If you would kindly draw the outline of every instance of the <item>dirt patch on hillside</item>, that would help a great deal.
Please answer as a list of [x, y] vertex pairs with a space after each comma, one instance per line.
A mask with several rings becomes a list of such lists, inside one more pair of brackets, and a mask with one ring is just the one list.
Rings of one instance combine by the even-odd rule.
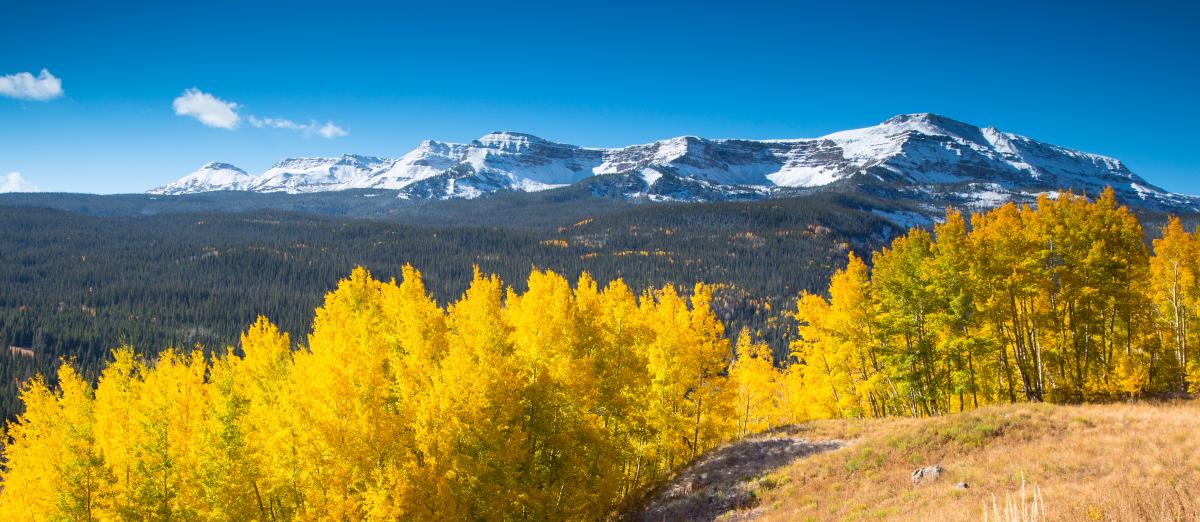
[[728, 444], [707, 453], [669, 482], [654, 492], [643, 506], [626, 516], [626, 520], [652, 522], [688, 520], [693, 521], [730, 520], [721, 516], [734, 511], [743, 511], [757, 503], [756, 492], [763, 487], [762, 480], [769, 480], [764, 477], [776, 469], [789, 465], [797, 459], [842, 447], [845, 443], [839, 440], [814, 441], [794, 436], [788, 433], [776, 432], [746, 439]]

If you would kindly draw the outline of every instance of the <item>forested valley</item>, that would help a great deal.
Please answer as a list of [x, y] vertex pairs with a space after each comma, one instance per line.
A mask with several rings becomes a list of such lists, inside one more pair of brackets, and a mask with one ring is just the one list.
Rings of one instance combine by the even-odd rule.
[[[1086, 402], [1195, 392], [1200, 379], [1200, 238], [1173, 217], [1150, 233], [1109, 191], [1091, 199], [1071, 193], [968, 215], [952, 209], [932, 229], [914, 228], [885, 241], [865, 233], [853, 243], [811, 220], [791, 229], [804, 240], [740, 231], [718, 238], [730, 247], [693, 258], [739, 261], [683, 263], [673, 227], [662, 230], [656, 248], [583, 252], [565, 269], [530, 253], [587, 248], [587, 236], [567, 229], [507, 235], [483, 228], [469, 241], [506, 239], [520, 265], [492, 269], [477, 256], [439, 280], [418, 269], [460, 252], [438, 252], [406, 259], [392, 273], [356, 268], [326, 275], [336, 281], [305, 318], [280, 318], [249, 305], [236, 342], [146, 347], [124, 342], [87, 365], [68, 359], [52, 376], [21, 379], [22, 414], [9, 427], [0, 511], [4, 518], [272, 520], [295, 519], [602, 519], [612, 517], [690, 460], [721, 443], [787, 424], [832, 417], [933, 416], [1011, 402]], [[390, 229], [398, 241], [424, 241], [449, 232], [341, 223], [340, 235], [376, 240]], [[749, 315], [737, 315], [717, 298], [733, 281], [751, 297], [777, 291], [786, 308], [766, 299]], [[265, 263], [288, 256], [270, 252], [257, 268], [238, 277], [272, 279]], [[695, 285], [661, 276], [680, 264], [692, 267]], [[819, 281], [792, 279], [779, 291], [784, 271], [805, 272]], [[103, 235], [64, 221], [64, 228], [101, 242]], [[350, 253], [348, 264], [373, 266]], [[797, 260], [792, 268], [771, 263], [779, 259]], [[229, 247], [204, 259], [230, 257]], [[631, 223], [611, 230], [643, 231]]]

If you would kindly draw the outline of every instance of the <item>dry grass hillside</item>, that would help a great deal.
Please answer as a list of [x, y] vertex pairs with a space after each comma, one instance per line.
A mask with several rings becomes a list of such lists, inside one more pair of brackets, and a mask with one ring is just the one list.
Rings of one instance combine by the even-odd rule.
[[[1200, 520], [1200, 402], [1176, 402], [1073, 406], [1034, 404], [989, 407], [972, 412], [924, 419], [838, 420], [810, 422], [721, 448], [680, 475], [680, 479], [661, 489], [635, 518], [643, 520], [891, 520]], [[927, 466], [941, 466], [940, 475], [914, 483], [913, 471]], [[804, 448], [791, 454], [754, 450], [780, 447]], [[737, 473], [720, 473], [723, 468], [736, 469]]]

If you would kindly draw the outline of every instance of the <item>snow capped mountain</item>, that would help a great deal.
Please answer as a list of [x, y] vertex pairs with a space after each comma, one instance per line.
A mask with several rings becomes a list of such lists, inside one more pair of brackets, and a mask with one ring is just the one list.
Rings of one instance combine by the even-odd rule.
[[572, 184], [593, 175], [592, 169], [601, 162], [602, 151], [551, 142], [531, 135], [507, 132], [493, 132], [467, 144], [460, 144], [426, 141], [394, 163], [381, 177], [387, 181], [372, 187], [401, 189], [401, 197], [471, 198], [502, 190], [538, 191]]
[[176, 194], [222, 190], [299, 193], [365, 188], [397, 190], [402, 199], [474, 198], [501, 191], [537, 191], [589, 181], [595, 189], [628, 197], [653, 200], [709, 200], [759, 198], [831, 187], [849, 187], [929, 201], [933, 207], [948, 202], [985, 207], [1062, 188], [1095, 193], [1110, 185], [1122, 200], [1164, 209], [1197, 208], [1197, 198], [1168, 193], [1139, 178], [1116, 159], [1067, 149], [989, 127], [981, 128], [930, 113], [898, 115], [875, 126], [833, 133], [819, 138], [772, 140], [707, 139], [689, 136], [618, 148], [588, 148], [552, 142], [532, 135], [497, 131], [466, 144], [426, 141], [396, 160], [347, 155], [339, 158], [303, 158], [283, 160], [260, 175], [251, 177], [231, 166], [206, 168], [151, 193]]
[[388, 161], [379, 158], [353, 155], [344, 155], [336, 158], [290, 158], [278, 162], [262, 174], [256, 177], [247, 190], [263, 192], [276, 192], [281, 191], [293, 193], [316, 192], [358, 187], [367, 184], [376, 170]]
[[254, 177], [237, 167], [226, 163], [212, 162], [206, 164], [196, 171], [170, 184], [148, 191], [152, 194], [174, 195], [225, 190], [249, 190], [250, 184]]

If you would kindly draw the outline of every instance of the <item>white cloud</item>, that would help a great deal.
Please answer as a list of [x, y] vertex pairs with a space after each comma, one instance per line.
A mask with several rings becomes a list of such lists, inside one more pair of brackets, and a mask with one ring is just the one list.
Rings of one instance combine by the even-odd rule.
[[301, 124], [285, 118], [259, 118], [250, 114], [247, 119], [251, 125], [257, 128], [274, 128], [297, 131], [306, 136], [317, 135], [329, 139], [346, 136], [348, 131], [328, 120], [324, 125], [319, 125], [314, 120], [306, 124]]
[[63, 92], [60, 79], [54, 76], [47, 69], [42, 69], [39, 75], [35, 76], [28, 72], [23, 72], [4, 76], [0, 76], [0, 96], [26, 100], [43, 101], [52, 99], [62, 96]]
[[9, 192], [35, 192], [39, 190], [37, 186], [25, 180], [21, 174], [14, 171], [0, 177], [0, 193]]
[[240, 120], [240, 116], [237, 112], [239, 105], [232, 102], [227, 102], [193, 87], [184, 91], [182, 95], [174, 99], [173, 106], [177, 115], [194, 117], [206, 126], [227, 129], [234, 129], [238, 127]]
[[330, 139], [336, 137], [342, 137], [347, 135], [348, 131], [343, 128], [338, 126], [331, 122], [325, 122], [327, 123], [316, 132], [325, 138]]
[[281, 118], [259, 118], [252, 115], [247, 118], [251, 125], [257, 128], [275, 128], [291, 130], [305, 130], [306, 126], [297, 123], [287, 119]]
[[[238, 112], [241, 106], [236, 103], [223, 100], [192, 87], [175, 99], [173, 105], [176, 114], [195, 118], [207, 126], [228, 129], [237, 129], [243, 117]], [[305, 136], [317, 135], [329, 139], [346, 136], [348, 131], [328, 120], [323, 126], [312, 120], [306, 124], [283, 118], [259, 117], [248, 114], [245, 118], [254, 128], [274, 128], [300, 132]]]

